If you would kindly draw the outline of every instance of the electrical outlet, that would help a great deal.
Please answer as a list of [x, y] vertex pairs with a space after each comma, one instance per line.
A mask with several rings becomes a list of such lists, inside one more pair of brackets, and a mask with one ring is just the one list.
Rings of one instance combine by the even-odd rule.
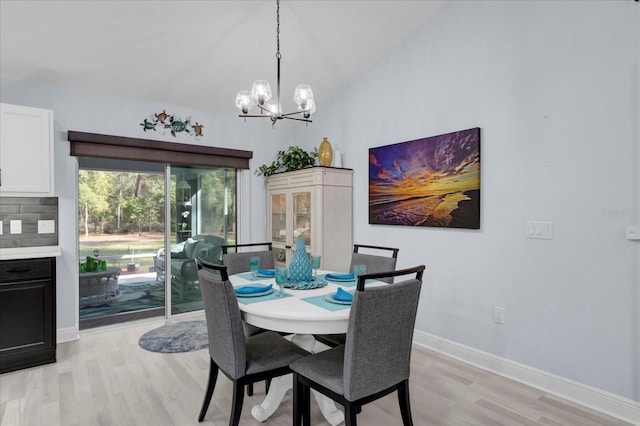
[[53, 220], [38, 220], [37, 225], [38, 223], [38, 234], [50, 234], [55, 233], [55, 221]]
[[10, 234], [22, 234], [22, 221], [20, 220], [10, 220]]
[[625, 235], [626, 239], [631, 240], [640, 240], [640, 227], [636, 225], [628, 225], [625, 229]]
[[503, 307], [495, 306], [494, 307], [494, 322], [498, 324], [504, 324], [505, 322], [505, 311]]

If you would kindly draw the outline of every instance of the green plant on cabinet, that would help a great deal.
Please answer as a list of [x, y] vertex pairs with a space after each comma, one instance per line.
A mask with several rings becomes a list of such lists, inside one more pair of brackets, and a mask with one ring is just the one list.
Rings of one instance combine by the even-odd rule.
[[257, 176], [263, 175], [265, 179], [274, 174], [280, 172], [284, 172], [302, 169], [308, 167], [314, 166], [318, 153], [317, 148], [314, 147], [313, 151], [308, 152], [297, 146], [291, 146], [285, 151], [278, 151], [276, 159], [269, 165], [264, 164], [258, 167], [255, 173]]

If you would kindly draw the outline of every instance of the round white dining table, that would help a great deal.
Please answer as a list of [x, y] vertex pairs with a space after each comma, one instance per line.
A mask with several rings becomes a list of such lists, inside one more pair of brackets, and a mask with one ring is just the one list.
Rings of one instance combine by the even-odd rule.
[[[274, 295], [279, 291], [274, 278], [260, 278], [256, 281], [251, 281], [247, 272], [228, 277], [235, 287], [251, 284], [273, 285], [274, 291], [267, 300], [254, 302], [250, 297], [237, 297], [244, 322], [264, 329], [293, 334], [292, 342], [312, 353], [315, 343], [314, 334], [329, 334], [346, 333], [350, 309], [350, 305], [337, 305], [333, 311], [322, 306], [322, 300], [317, 305], [303, 299], [311, 298], [317, 300], [328, 294], [335, 294], [339, 286], [348, 291], [356, 288], [354, 282], [342, 283], [328, 282], [326, 286], [320, 288], [304, 290], [284, 289], [288, 297], [279, 298]], [[287, 391], [292, 388], [292, 374], [272, 379], [269, 391], [261, 404], [252, 407], [252, 416], [262, 422], [269, 418], [279, 406]], [[334, 426], [344, 421], [344, 413], [337, 409], [334, 402], [320, 393], [313, 391], [322, 413], [327, 421]], [[318, 271], [318, 276], [322, 276], [329, 271]]]

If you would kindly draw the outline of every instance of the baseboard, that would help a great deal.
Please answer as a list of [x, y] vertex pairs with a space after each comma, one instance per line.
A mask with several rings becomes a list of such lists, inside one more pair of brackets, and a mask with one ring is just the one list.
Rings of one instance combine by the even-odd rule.
[[75, 327], [70, 327], [66, 328], [58, 328], [56, 331], [57, 343], [59, 344], [65, 342], [74, 341], [79, 339], [79, 330]]
[[640, 402], [635, 401], [586, 385], [519, 363], [429, 334], [416, 330], [414, 336], [414, 343], [488, 371], [536, 388], [600, 412], [633, 424], [640, 424]]

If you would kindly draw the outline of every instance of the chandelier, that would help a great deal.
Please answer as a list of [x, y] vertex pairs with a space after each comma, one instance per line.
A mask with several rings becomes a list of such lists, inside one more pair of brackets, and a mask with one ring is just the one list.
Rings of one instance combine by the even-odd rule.
[[[268, 81], [262, 80], [256, 80], [253, 84], [251, 91], [239, 91], [237, 95], [235, 103], [241, 112], [240, 117], [245, 118], [270, 118], [272, 122], [272, 127], [278, 120], [287, 119], [301, 121], [308, 123], [313, 121], [308, 118], [316, 111], [312, 88], [306, 84], [297, 85], [294, 92], [293, 100], [298, 106], [297, 111], [288, 113], [283, 113], [282, 108], [279, 101], [280, 97], [280, 63], [281, 59], [280, 48], [280, 13], [279, 0], [276, 0], [277, 10], [276, 16], [277, 26], [276, 32], [277, 48], [276, 54], [277, 62], [277, 90], [275, 99], [272, 99], [272, 95], [271, 88]], [[248, 114], [256, 105], [261, 114]]]

